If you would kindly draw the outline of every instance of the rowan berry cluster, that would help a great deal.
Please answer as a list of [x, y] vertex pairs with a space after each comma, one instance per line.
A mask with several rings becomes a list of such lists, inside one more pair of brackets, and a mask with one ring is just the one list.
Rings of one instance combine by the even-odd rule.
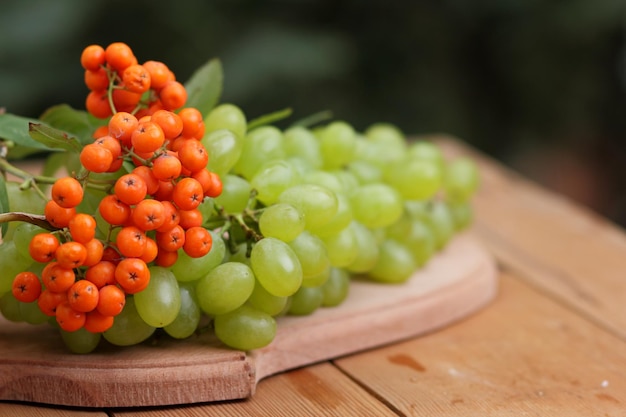
[[[146, 288], [150, 280], [149, 265], [168, 267], [175, 263], [180, 249], [192, 258], [206, 255], [212, 247], [212, 235], [203, 226], [203, 216], [198, 207], [206, 197], [216, 197], [221, 194], [222, 184], [219, 176], [207, 169], [209, 154], [201, 142], [204, 132], [204, 121], [201, 113], [193, 107], [185, 107], [187, 92], [164, 63], [148, 61], [140, 65], [129, 47], [123, 43], [112, 43], [105, 49], [97, 45], [87, 46], [80, 57], [85, 72], [85, 83], [91, 91], [86, 98], [86, 110], [98, 118], [108, 118], [108, 122], [94, 133], [95, 140], [81, 149], [80, 156], [83, 172], [58, 179], [53, 185], [44, 212], [45, 218], [55, 231], [35, 234], [28, 247], [33, 260], [46, 264], [39, 278], [34, 272], [20, 272], [13, 281], [13, 294], [20, 301], [37, 302], [41, 311], [55, 317], [62, 330], [73, 331], [83, 328], [96, 333], [105, 331], [112, 326], [115, 316], [123, 310], [126, 294], [134, 294]], [[95, 214], [80, 213], [77, 209], [90, 185], [90, 173], [117, 173], [116, 178], [108, 188], [108, 194], [99, 202], [98, 213], [106, 225], [98, 225]], [[104, 227], [108, 232], [102, 237], [97, 236], [97, 230]]]

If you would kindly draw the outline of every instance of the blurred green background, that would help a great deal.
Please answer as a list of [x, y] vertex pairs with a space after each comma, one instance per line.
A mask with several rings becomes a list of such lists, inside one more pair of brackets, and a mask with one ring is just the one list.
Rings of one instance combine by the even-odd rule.
[[82, 82], [83, 72], [79, 63], [80, 52], [87, 44], [124, 41], [133, 48], [140, 62], [150, 59], [165, 61], [181, 80], [186, 80], [196, 68], [214, 56], [221, 58], [225, 73], [224, 101], [238, 104], [250, 118], [286, 107], [293, 107], [295, 120], [326, 109], [361, 130], [374, 122], [396, 123], [407, 135], [442, 132], [458, 136], [475, 147], [540, 182], [625, 225], [626, 219], [626, 36], [624, 0], [556, 0], [324, 1], [302, 0], [281, 1], [225, 0], [134, 1], [98, 0], [3, 0], [0, 9], [0, 106], [15, 114], [36, 117], [50, 105], [65, 102], [82, 109], [87, 91]]

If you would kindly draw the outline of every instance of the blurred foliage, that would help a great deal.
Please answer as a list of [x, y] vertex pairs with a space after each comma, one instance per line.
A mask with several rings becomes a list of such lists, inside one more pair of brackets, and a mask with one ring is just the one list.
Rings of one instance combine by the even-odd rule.
[[[139, 1], [3, 0], [0, 16], [0, 105], [14, 113], [35, 118], [51, 105], [65, 102], [82, 109], [86, 92], [78, 59], [83, 46], [92, 43], [128, 42], [141, 60], [156, 59], [166, 62], [183, 81], [211, 56], [221, 58], [225, 74], [223, 101], [235, 102], [251, 117], [291, 106], [297, 119], [326, 109], [361, 130], [376, 121], [393, 122], [408, 134], [443, 132], [457, 135], [483, 151], [510, 162], [521, 152], [551, 146], [577, 150], [595, 159], [613, 182], [608, 192], [626, 194], [626, 160], [625, 39], [624, 0], [484, 0], [378, 1], [368, 0], [289, 1], [219, 0]], [[625, 202], [616, 202], [617, 207], [626, 207]]]

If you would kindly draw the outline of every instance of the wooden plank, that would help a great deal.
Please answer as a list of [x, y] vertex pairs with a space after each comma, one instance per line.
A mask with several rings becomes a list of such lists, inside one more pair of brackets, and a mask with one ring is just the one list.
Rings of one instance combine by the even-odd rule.
[[398, 416], [386, 406], [361, 388], [328, 362], [280, 374], [261, 381], [257, 388], [257, 393], [252, 399], [181, 407], [173, 407], [154, 409], [111, 411], [111, 417], [172, 417], [176, 416], [197, 417], [210, 415], [215, 417], [246, 416], [254, 417], [333, 416], [375, 417], [382, 416]]
[[623, 306], [626, 283], [624, 272], [626, 268], [626, 233], [614, 224], [565, 198], [546, 190], [534, 183], [523, 178], [494, 161], [471, 150], [460, 142], [446, 138], [437, 138], [449, 155], [468, 154], [480, 162], [482, 183], [474, 201], [477, 215], [474, 230], [497, 258], [499, 262], [516, 271], [517, 275], [551, 294], [622, 338], [626, 339], [626, 310]]
[[118, 348], [106, 345], [90, 355], [68, 355], [54, 329], [0, 321], [0, 399], [89, 407], [116, 407], [182, 404], [250, 397], [254, 393], [257, 382], [262, 378], [290, 369], [412, 337], [441, 327], [463, 318], [488, 304], [496, 294], [497, 283], [494, 260], [469, 234], [461, 234], [423, 268], [402, 285], [385, 285], [362, 281], [353, 281], [348, 299], [336, 308], [321, 309], [307, 317], [280, 317], [276, 338], [268, 347], [247, 353], [224, 348], [209, 332], [183, 341], [176, 341], [166, 338], [126, 348]]
[[109, 417], [104, 411], [84, 410], [61, 408], [40, 407], [27, 404], [15, 403], [0, 402], [0, 416], [7, 417]]
[[459, 416], [488, 415], [508, 416], [531, 415], [579, 416], [600, 415], [614, 416], [623, 415], [626, 399], [626, 342], [592, 324], [575, 313], [507, 273], [502, 277], [500, 294], [495, 303], [471, 318], [441, 331], [403, 343], [337, 360], [335, 364], [403, 415], [411, 416], [434, 415]]

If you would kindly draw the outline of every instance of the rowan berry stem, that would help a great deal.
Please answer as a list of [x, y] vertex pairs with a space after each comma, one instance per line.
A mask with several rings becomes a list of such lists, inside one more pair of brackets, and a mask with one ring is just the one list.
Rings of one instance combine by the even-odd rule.
[[7, 213], [0, 213], [0, 224], [14, 221], [18, 221], [27, 222], [32, 224], [43, 228], [50, 231], [55, 231], [59, 229], [51, 225], [46, 219], [44, 215], [38, 215], [29, 213], [21, 212], [9, 212]]

